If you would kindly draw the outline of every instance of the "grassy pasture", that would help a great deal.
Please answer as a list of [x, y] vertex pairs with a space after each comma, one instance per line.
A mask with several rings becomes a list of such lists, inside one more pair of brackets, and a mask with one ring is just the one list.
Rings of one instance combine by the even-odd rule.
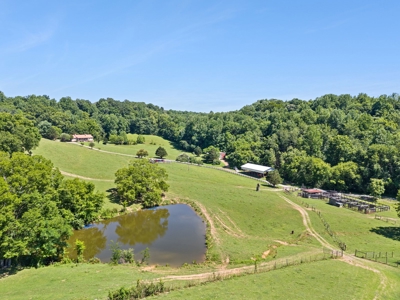
[[[378, 220], [374, 218], [374, 214], [364, 214], [344, 208], [339, 208], [328, 204], [321, 200], [300, 198], [295, 196], [290, 196], [292, 200], [300, 204], [302, 201], [312, 205], [322, 212], [324, 219], [329, 223], [331, 228], [347, 246], [347, 252], [354, 254], [356, 249], [366, 251], [393, 251], [398, 254], [400, 261], [400, 233], [399, 225], [395, 225]], [[313, 225], [319, 232], [324, 234], [324, 237], [330, 237], [325, 231], [321, 221], [316, 213], [310, 210], [309, 214], [312, 219]], [[391, 211], [391, 217], [396, 217], [395, 212]]]
[[[339, 299], [373, 299], [375, 295], [375, 291], [379, 284], [379, 277], [371, 271], [361, 268], [356, 268], [345, 263], [335, 260], [329, 260], [306, 264], [255, 275], [249, 275], [216, 282], [205, 285], [174, 291], [167, 294], [151, 298], [154, 299], [280, 299], [284, 300], [289, 299], [326, 299], [330, 300]], [[365, 287], [368, 281], [368, 288]]]
[[41, 155], [51, 160], [56, 167], [63, 171], [90, 178], [114, 180], [114, 175], [117, 170], [123, 167], [125, 167], [132, 158], [124, 156], [103, 153], [73, 144], [59, 142], [42, 139], [38, 148], [32, 152], [33, 154]]
[[116, 289], [123, 285], [128, 286], [135, 285], [137, 279], [145, 280], [159, 276], [150, 272], [142, 272], [136, 268], [125, 266], [114, 267], [107, 264], [98, 264], [94, 265], [88, 264], [52, 266], [36, 269], [26, 269], [19, 272], [15, 275], [4, 278], [0, 280], [0, 299], [7, 299], [97, 299], [104, 299], [110, 289]]
[[[230, 263], [227, 268], [251, 263], [250, 257], [260, 255], [267, 250], [272, 250], [266, 260], [320, 251], [321, 247], [314, 239], [304, 235], [304, 227], [300, 214], [278, 196], [283, 195], [298, 203], [302, 200], [316, 207], [330, 224], [332, 229], [348, 245], [349, 253], [356, 249], [370, 250], [374, 247], [386, 248], [381, 250], [399, 249], [399, 242], [372, 231], [372, 228], [394, 226], [374, 219], [372, 215], [365, 215], [345, 209], [330, 206], [319, 200], [304, 199], [284, 194], [262, 185], [259, 192], [255, 191], [256, 181], [216, 170], [206, 168], [175, 163], [163, 164], [169, 175], [170, 190], [167, 194], [168, 200], [193, 200], [203, 205], [207, 210], [215, 227], [217, 240], [212, 248], [211, 252], [219, 260], [229, 257]], [[172, 292], [159, 298], [171, 297], [185, 299], [211, 298], [256, 299], [264, 298], [271, 299], [373, 299], [379, 282], [379, 277], [371, 271], [349, 265], [339, 261], [322, 261], [259, 274], [235, 278], [188, 289]], [[75, 299], [90, 298], [105, 299], [108, 289], [134, 285], [137, 279], [147, 279], [159, 277], [163, 274], [181, 274], [201, 272], [218, 266], [212, 264], [188, 269], [165, 269], [164, 273], [154, 270], [150, 272], [142, 272], [136, 269], [123, 266], [111, 267], [107, 265], [75, 265], [24, 270], [12, 276], [0, 280], [0, 290], [5, 291], [1, 294], [3, 299]], [[100, 152], [75, 145], [42, 140], [39, 148], [33, 152], [52, 160], [55, 166], [66, 172], [96, 179], [114, 180], [115, 170], [127, 165], [132, 158]], [[382, 299], [395, 299], [400, 292], [400, 270], [371, 262], [366, 263], [380, 270], [387, 276], [386, 291]], [[317, 214], [310, 210], [309, 214], [314, 228], [333, 245]], [[113, 182], [93, 180], [99, 190], [104, 191], [113, 186]], [[108, 145], [118, 150], [127, 146], [118, 146]], [[292, 245], [282, 245], [278, 241], [287, 242]], [[393, 217], [393, 212], [389, 212], [386, 217]], [[101, 145], [102, 149], [112, 152]], [[295, 234], [289, 234], [293, 229]]]
[[[304, 228], [300, 214], [279, 198], [277, 192], [263, 191], [267, 187], [262, 187], [260, 192], [255, 192], [256, 181], [229, 173], [196, 166], [190, 166], [179, 164], [165, 164], [169, 177], [170, 190], [167, 196], [172, 199], [177, 198], [194, 200], [203, 204], [213, 218], [221, 242], [219, 247], [223, 254], [228, 255], [231, 261], [239, 261], [248, 259], [255, 254], [261, 254], [275, 244], [274, 240], [297, 242]], [[291, 235], [291, 230], [295, 230], [295, 235]], [[232, 230], [226, 230], [227, 226]], [[305, 241], [306, 244], [311, 241]]]
[[[165, 148], [168, 154], [166, 157], [168, 159], [175, 160], [178, 155], [184, 152], [176, 147], [174, 143], [157, 136], [151, 135], [143, 135], [145, 138], [145, 144], [129, 145], [123, 145], [105, 144], [96, 142], [94, 148], [99, 148], [102, 150], [112, 152], [132, 155], [136, 155], [136, 152], [141, 149], [148, 151], [150, 157], [156, 157], [155, 153], [157, 148], [161, 146]], [[128, 139], [137, 140], [137, 134], [128, 134]], [[89, 145], [89, 143], [85, 143], [85, 145]]]
[[[168, 171], [170, 188], [167, 197], [172, 200], [187, 199], [198, 201], [206, 206], [211, 216], [215, 221], [215, 226], [221, 242], [214, 247], [215, 255], [229, 256], [230, 261], [246, 261], [256, 254], [260, 255], [275, 245], [279, 245], [273, 240], [292, 241], [298, 241], [304, 229], [300, 214], [279, 198], [277, 192], [266, 192], [271, 189], [263, 186], [260, 192], [255, 191], [256, 181], [222, 171], [196, 166], [173, 163], [167, 163], [162, 165]], [[127, 165], [132, 158], [100, 152], [75, 145], [42, 140], [40, 146], [35, 152], [51, 159], [56, 167], [63, 171], [91, 178], [114, 179], [114, 174], [117, 169]], [[99, 190], [104, 191], [114, 184], [110, 182], [92, 181]], [[113, 207], [113, 204], [106, 203], [106, 207]], [[292, 230], [296, 231], [294, 236], [290, 234]], [[70, 159], [80, 163], [70, 163]], [[313, 243], [306, 239], [305, 244]], [[226, 230], [225, 224], [232, 231]], [[291, 247], [290, 252], [297, 252]], [[280, 246], [278, 250], [285, 247]]]

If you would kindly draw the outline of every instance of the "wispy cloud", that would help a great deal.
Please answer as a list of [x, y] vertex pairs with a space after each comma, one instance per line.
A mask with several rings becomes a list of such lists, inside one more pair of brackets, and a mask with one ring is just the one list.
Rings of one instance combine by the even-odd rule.
[[55, 34], [59, 24], [60, 16], [58, 15], [54, 15], [47, 18], [41, 22], [39, 24], [35, 23], [30, 26], [26, 26], [23, 22], [22, 24], [15, 22], [9, 22], [9, 24], [1, 42], [1, 48], [0, 52], [6, 54], [19, 53], [27, 51], [43, 44], [50, 40]]
[[17, 52], [23, 52], [35, 47], [47, 41], [53, 36], [54, 32], [54, 30], [50, 30], [48, 31], [43, 32], [27, 35], [24, 39], [19, 41], [10, 47], [9, 46], [8, 51]]

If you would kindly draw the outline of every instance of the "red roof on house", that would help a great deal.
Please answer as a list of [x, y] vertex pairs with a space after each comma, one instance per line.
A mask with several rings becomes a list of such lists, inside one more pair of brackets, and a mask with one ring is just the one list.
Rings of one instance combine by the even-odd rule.
[[85, 134], [81, 135], [73, 135], [73, 138], [93, 138], [93, 136], [89, 134]]

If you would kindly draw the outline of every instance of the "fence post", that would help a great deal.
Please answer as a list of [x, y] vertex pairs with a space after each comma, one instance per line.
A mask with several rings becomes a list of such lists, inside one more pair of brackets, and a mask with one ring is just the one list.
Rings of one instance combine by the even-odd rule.
[[357, 256], [357, 248], [355, 251], [355, 256]]

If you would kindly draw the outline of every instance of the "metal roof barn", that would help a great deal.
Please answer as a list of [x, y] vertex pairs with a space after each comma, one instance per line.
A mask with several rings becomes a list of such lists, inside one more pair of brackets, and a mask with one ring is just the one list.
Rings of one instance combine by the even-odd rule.
[[250, 163], [247, 163], [241, 166], [241, 170], [248, 171], [262, 174], [266, 174], [264, 173], [275, 170], [271, 167], [254, 164]]

